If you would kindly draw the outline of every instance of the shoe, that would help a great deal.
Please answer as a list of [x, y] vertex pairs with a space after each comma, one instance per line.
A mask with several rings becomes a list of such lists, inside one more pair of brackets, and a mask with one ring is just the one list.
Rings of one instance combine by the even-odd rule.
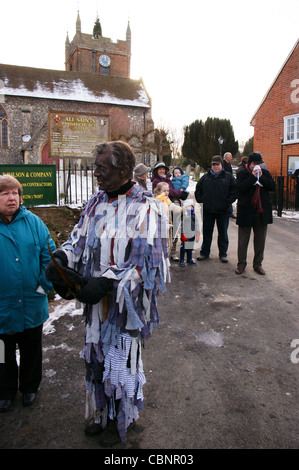
[[12, 404], [12, 400], [6, 399], [8, 400], [0, 400], [0, 412], [5, 412], [10, 411], [12, 410], [11, 406]]
[[175, 262], [179, 262], [179, 258], [178, 257], [174, 255], [175, 256], [171, 256], [171, 260]]
[[231, 213], [230, 218], [234, 219], [238, 219], [237, 218], [233, 213], [232, 215]]
[[188, 266], [189, 265], [196, 265], [196, 262], [192, 259], [193, 260], [187, 261]]
[[181, 263], [180, 261], [180, 266], [183, 267], [187, 266], [186, 265], [184, 261], [182, 261]]
[[243, 273], [245, 269], [245, 266], [243, 265], [238, 265], [235, 271], [236, 275], [237, 273], [238, 275]]
[[228, 260], [226, 256], [221, 256], [220, 259], [221, 262], [226, 263], [228, 262]]
[[26, 393], [28, 394], [23, 394], [23, 401], [22, 399], [23, 405], [24, 407], [28, 407], [32, 405], [34, 402], [36, 398], [36, 393]]
[[94, 418], [91, 418], [91, 419], [87, 424], [84, 430], [85, 434], [90, 435], [90, 436], [99, 434], [102, 430], [102, 427], [100, 423], [96, 423], [94, 422]]
[[257, 272], [257, 273], [261, 275], [265, 275], [266, 274], [263, 268], [261, 267], [263, 266], [259, 266], [253, 269]]
[[[99, 440], [99, 444], [103, 447], [110, 447], [116, 444], [122, 443], [121, 442], [121, 441], [118, 430], [117, 431], [116, 421], [110, 421], [105, 429], [101, 432]], [[128, 427], [126, 431], [126, 433], [127, 433], [135, 427], [136, 422], [134, 420]]]
[[197, 257], [197, 260], [200, 261], [206, 259], [210, 258], [208, 257], [210, 256], [201, 255]]
[[117, 429], [116, 422], [114, 421], [110, 421], [107, 426], [102, 432], [99, 439], [99, 444], [104, 447], [110, 447], [121, 442], [121, 440]]

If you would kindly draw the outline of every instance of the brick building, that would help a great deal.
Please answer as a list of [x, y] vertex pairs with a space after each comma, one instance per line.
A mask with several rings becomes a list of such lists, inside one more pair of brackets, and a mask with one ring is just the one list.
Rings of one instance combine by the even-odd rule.
[[153, 152], [154, 126], [151, 115], [151, 101], [142, 80], [131, 80], [130, 75], [131, 43], [131, 31], [128, 23], [126, 34], [126, 40], [114, 42], [110, 39], [102, 36], [99, 20], [95, 24], [93, 34], [82, 34], [81, 29], [81, 20], [78, 12], [75, 38], [70, 42], [67, 34], [65, 46], [66, 59], [64, 71], [33, 68], [0, 64], [0, 163], [52, 163], [57, 155], [49, 154], [49, 117], [53, 111], [78, 115], [83, 113], [106, 117], [101, 121], [106, 128], [104, 134], [107, 140], [121, 139], [130, 143], [134, 149], [138, 160], [153, 166], [156, 158]]
[[269, 170], [274, 175], [286, 175], [294, 172], [295, 168], [299, 168], [299, 39], [297, 41], [269, 89], [251, 120], [251, 125], [254, 126], [254, 150], [261, 152]]

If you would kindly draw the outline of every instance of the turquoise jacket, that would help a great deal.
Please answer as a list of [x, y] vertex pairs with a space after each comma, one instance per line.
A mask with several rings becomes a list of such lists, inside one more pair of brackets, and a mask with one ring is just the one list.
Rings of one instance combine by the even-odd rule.
[[0, 217], [0, 335], [15, 332], [21, 332], [27, 329], [39, 326], [49, 317], [47, 294], [51, 292], [53, 286], [45, 277], [45, 269], [50, 260], [47, 244], [47, 240], [52, 251], [55, 250], [55, 244], [50, 235], [48, 229], [39, 217], [29, 211], [22, 205], [20, 211], [11, 223], [7, 225]]

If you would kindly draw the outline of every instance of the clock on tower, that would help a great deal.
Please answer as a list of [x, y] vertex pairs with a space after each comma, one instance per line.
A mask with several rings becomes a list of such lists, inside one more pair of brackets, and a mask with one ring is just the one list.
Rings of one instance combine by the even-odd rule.
[[103, 67], [109, 67], [111, 63], [111, 60], [109, 56], [105, 54], [104, 54], [100, 56], [99, 61], [100, 65]]

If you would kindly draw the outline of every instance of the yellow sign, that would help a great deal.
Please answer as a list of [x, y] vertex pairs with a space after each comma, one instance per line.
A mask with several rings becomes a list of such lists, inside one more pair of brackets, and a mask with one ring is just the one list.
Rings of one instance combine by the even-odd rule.
[[49, 138], [49, 154], [50, 158], [72, 158], [93, 157], [92, 153], [96, 146], [105, 141], [109, 140], [109, 116], [79, 113], [71, 113], [50, 111], [48, 120]]

